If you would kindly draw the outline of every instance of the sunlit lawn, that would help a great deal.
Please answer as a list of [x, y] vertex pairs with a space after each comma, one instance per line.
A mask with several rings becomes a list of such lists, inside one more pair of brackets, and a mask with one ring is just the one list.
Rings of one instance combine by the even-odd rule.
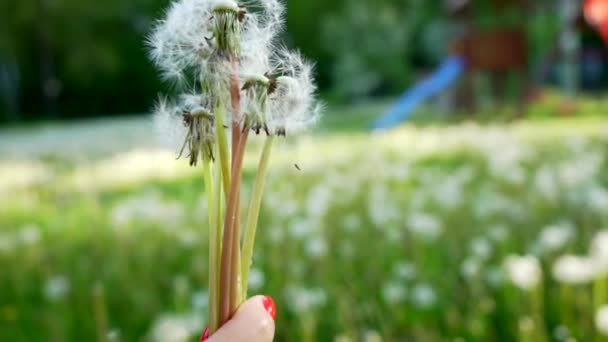
[[[330, 114], [322, 126], [321, 133], [286, 141], [274, 155], [262, 216], [251, 284], [254, 293], [272, 293], [279, 303], [277, 341], [378, 341], [380, 336], [386, 341], [532, 341], [555, 340], [602, 341], [595, 323], [596, 310], [608, 301], [605, 271], [608, 245], [598, 244], [597, 233], [608, 228], [608, 121], [594, 113], [572, 118], [544, 117], [520, 122], [478, 125], [464, 118], [455, 124], [406, 125], [388, 133], [367, 133], [366, 128], [382, 106], [364, 105]], [[0, 161], [0, 341], [173, 341], [194, 340], [206, 323], [206, 208], [201, 175], [155, 143], [150, 125], [144, 120], [132, 119], [65, 128], [29, 128], [0, 141], [0, 149], [8, 159]], [[568, 253], [594, 264], [592, 272], [585, 278], [570, 268], [556, 273], [555, 262]], [[510, 255], [534, 256], [517, 264]], [[522, 277], [531, 284], [525, 290], [520, 281]], [[255, 143], [250, 154], [255, 156], [259, 148]]]

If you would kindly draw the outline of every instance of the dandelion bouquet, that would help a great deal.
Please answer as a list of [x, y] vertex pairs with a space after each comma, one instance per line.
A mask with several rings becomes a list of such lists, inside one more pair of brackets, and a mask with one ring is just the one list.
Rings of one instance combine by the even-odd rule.
[[[278, 45], [277, 40], [283, 26], [284, 7], [279, 0], [238, 1], [234, 0], [178, 0], [171, 5], [164, 19], [159, 22], [149, 39], [152, 58], [166, 79], [174, 81], [185, 92], [174, 101], [161, 99], [155, 111], [155, 118], [161, 134], [169, 140], [177, 142], [179, 155], [187, 157], [191, 166], [201, 166], [208, 203], [209, 247], [209, 331], [212, 335], [221, 325], [228, 321], [246, 297], [248, 280], [263, 189], [273, 142], [277, 136], [285, 136], [306, 128], [317, 120], [320, 108], [315, 99], [316, 88], [312, 78], [312, 67], [297, 53]], [[240, 216], [243, 161], [248, 140], [251, 134], [263, 136], [265, 140], [261, 154], [247, 214], [243, 221]]]

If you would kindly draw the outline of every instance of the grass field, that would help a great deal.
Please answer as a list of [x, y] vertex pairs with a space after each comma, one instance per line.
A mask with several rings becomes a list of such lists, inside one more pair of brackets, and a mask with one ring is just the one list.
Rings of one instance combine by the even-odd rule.
[[[273, 294], [279, 307], [276, 341], [608, 341], [608, 299], [608, 212], [608, 120], [595, 117], [533, 120], [518, 123], [405, 126], [391, 132], [370, 134], [362, 130], [372, 116], [362, 109], [353, 117], [330, 116], [322, 133], [284, 141], [274, 154], [263, 208], [250, 287], [253, 293]], [[155, 144], [151, 126], [144, 120], [134, 118], [119, 121], [32, 128], [0, 136], [0, 270], [0, 341], [194, 341], [206, 323], [206, 205], [201, 174]], [[259, 144], [253, 144], [245, 177], [249, 181]]]

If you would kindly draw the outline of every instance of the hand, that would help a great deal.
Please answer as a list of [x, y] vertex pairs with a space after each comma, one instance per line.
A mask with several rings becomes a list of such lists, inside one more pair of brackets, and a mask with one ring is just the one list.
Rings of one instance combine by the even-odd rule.
[[239, 308], [234, 317], [207, 339], [208, 330], [206, 329], [200, 341], [211, 342], [237, 342], [241, 341], [250, 342], [269, 342], [273, 341], [275, 328], [274, 321], [276, 314], [276, 307], [274, 302], [270, 296], [255, 296], [243, 303]]

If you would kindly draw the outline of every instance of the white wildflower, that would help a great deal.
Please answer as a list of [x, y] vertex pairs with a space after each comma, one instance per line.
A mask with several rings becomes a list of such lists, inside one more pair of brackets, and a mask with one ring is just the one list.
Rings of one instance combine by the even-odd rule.
[[34, 245], [38, 243], [41, 239], [41, 237], [40, 228], [36, 225], [32, 224], [24, 226], [20, 229], [19, 233], [21, 241], [24, 245]]
[[466, 278], [474, 278], [478, 277], [480, 273], [482, 268], [482, 264], [481, 263], [478, 259], [474, 258], [469, 258], [465, 259], [461, 266], [461, 271], [462, 275]]
[[608, 209], [608, 190], [602, 187], [597, 186], [593, 186], [589, 188], [587, 195], [589, 207], [593, 209], [599, 213], [605, 213]]
[[534, 182], [535, 189], [544, 199], [552, 201], [556, 200], [558, 195], [559, 189], [555, 173], [553, 169], [549, 166], [543, 166], [537, 170], [535, 175]]
[[557, 281], [568, 284], [585, 284], [591, 282], [595, 275], [595, 268], [593, 260], [587, 257], [576, 256], [572, 255], [565, 255], [557, 259], [553, 266], [553, 276]]
[[561, 341], [568, 341], [571, 335], [569, 330], [567, 326], [563, 325], [559, 325], [554, 329], [553, 334], [556, 340]]
[[198, 334], [202, 331], [202, 318], [195, 315], [164, 314], [155, 320], [152, 326], [150, 334], [151, 340], [157, 342], [182, 342], [192, 337], [193, 335]]
[[264, 285], [265, 283], [265, 276], [263, 271], [259, 269], [255, 268], [252, 268], [249, 273], [248, 288], [254, 291], [260, 290]]
[[288, 307], [293, 309], [297, 313], [304, 313], [309, 312], [325, 305], [327, 298], [325, 291], [319, 288], [288, 287], [285, 292], [289, 304]]
[[412, 301], [417, 308], [423, 309], [427, 309], [432, 308], [436, 304], [437, 300], [437, 296], [435, 291], [431, 285], [426, 283], [422, 283], [415, 286], [412, 290]]
[[410, 231], [428, 241], [434, 241], [441, 235], [443, 230], [441, 221], [435, 216], [431, 214], [423, 213], [413, 213], [408, 217], [407, 221], [407, 225]]
[[47, 280], [44, 286], [44, 294], [47, 299], [48, 300], [53, 302], [62, 300], [70, 291], [70, 285], [69, 280], [65, 277], [61, 275], [57, 275], [47, 279]]
[[506, 259], [505, 266], [508, 277], [514, 285], [523, 290], [532, 290], [540, 284], [542, 277], [542, 271], [540, 263], [536, 257], [532, 256], [510, 256]]
[[329, 209], [331, 205], [332, 201], [332, 193], [328, 187], [323, 185], [324, 184], [319, 184], [311, 189], [308, 195], [307, 202], [307, 210], [310, 217], [321, 218]]
[[311, 221], [307, 219], [297, 219], [289, 225], [289, 232], [292, 237], [296, 239], [301, 239], [312, 234], [314, 230], [315, 224]]
[[372, 330], [368, 330], [366, 331], [365, 332], [362, 341], [365, 342], [381, 342], [384, 340], [383, 339], [379, 332]]
[[554, 251], [562, 248], [573, 238], [574, 234], [574, 229], [571, 223], [567, 222], [564, 222], [554, 225], [547, 226], [541, 231], [538, 242], [543, 251]]
[[603, 305], [605, 306], [600, 307], [596, 313], [595, 316], [595, 325], [598, 332], [605, 336], [608, 336], [608, 305]]
[[487, 239], [480, 237], [473, 239], [470, 246], [471, 253], [478, 258], [484, 260], [490, 257], [493, 251], [491, 243]]
[[417, 272], [416, 267], [414, 264], [407, 262], [400, 262], [395, 265], [393, 269], [393, 274], [394, 272], [395, 276], [402, 280], [411, 280], [415, 278]]
[[177, 223], [182, 222], [185, 216], [185, 208], [179, 203], [171, 201], [165, 201], [156, 191], [147, 191], [142, 194], [127, 198], [121, 201], [114, 206], [111, 211], [111, 216], [113, 224], [118, 227], [127, 225], [135, 221], [151, 222], [166, 225], [167, 228], [173, 228]]
[[191, 301], [191, 306], [193, 310], [201, 312], [205, 312], [208, 309], [209, 305], [209, 295], [208, 291], [204, 291], [200, 290], [202, 291], [197, 291], [192, 294]]
[[604, 275], [608, 273], [608, 230], [604, 230], [599, 232], [593, 239], [591, 243], [589, 256], [593, 259], [596, 269], [599, 274]]
[[324, 257], [328, 253], [328, 248], [327, 244], [325, 240], [322, 236], [314, 236], [307, 241], [305, 246], [305, 250], [308, 257], [312, 259], [318, 259]]
[[385, 284], [382, 289], [382, 296], [384, 300], [387, 304], [394, 305], [400, 304], [404, 302], [407, 297], [407, 290], [402, 283], [392, 281]]

